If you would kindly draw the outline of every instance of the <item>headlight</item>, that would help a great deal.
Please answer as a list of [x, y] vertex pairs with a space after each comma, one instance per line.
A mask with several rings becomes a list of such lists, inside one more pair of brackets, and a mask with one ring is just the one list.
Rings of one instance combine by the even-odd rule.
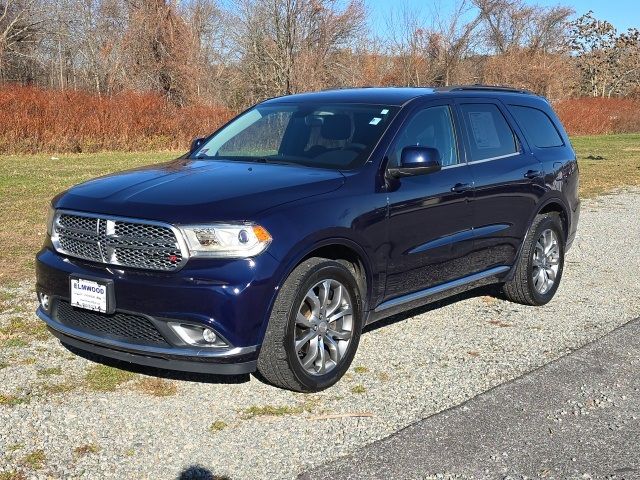
[[180, 227], [189, 249], [191, 256], [225, 257], [230, 258], [241, 258], [254, 256], [264, 251], [271, 242], [272, 238], [268, 231], [259, 225], [251, 224], [211, 224]]
[[51, 237], [53, 232], [53, 224], [55, 216], [55, 210], [54, 208], [50, 206], [49, 209], [47, 219], [47, 225], [46, 223], [47, 233], [50, 238]]

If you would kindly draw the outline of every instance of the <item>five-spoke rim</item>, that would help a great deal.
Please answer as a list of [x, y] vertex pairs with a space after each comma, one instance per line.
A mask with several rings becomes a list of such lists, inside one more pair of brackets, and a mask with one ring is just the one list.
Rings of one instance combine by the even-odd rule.
[[319, 282], [307, 292], [297, 312], [295, 326], [294, 344], [296, 355], [300, 363], [307, 373], [314, 375], [323, 375], [334, 369], [340, 362], [346, 353], [353, 334], [353, 307], [350, 295], [344, 285], [334, 279], [326, 279]]
[[532, 267], [532, 278], [534, 287], [538, 293], [543, 294], [547, 293], [553, 286], [556, 280], [559, 268], [560, 256], [560, 249], [558, 239], [554, 231], [550, 229], [546, 229], [541, 234], [536, 242], [533, 254]]

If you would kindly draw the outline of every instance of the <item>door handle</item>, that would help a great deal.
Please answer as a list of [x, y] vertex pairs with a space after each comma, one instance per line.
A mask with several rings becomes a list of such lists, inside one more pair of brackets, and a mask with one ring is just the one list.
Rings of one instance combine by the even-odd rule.
[[524, 175], [524, 177], [528, 179], [532, 179], [536, 178], [541, 177], [544, 175], [544, 172], [537, 170], [528, 170]]
[[452, 187], [451, 191], [455, 193], [462, 193], [472, 189], [472, 184], [468, 183], [458, 183]]

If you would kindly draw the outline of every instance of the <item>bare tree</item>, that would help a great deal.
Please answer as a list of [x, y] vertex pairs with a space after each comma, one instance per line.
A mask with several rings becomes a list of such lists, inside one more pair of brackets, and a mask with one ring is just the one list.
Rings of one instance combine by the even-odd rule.
[[37, 11], [38, 3], [34, 0], [5, 0], [0, 2], [0, 79], [21, 80], [24, 75], [29, 76], [29, 72], [19, 71], [24, 70], [27, 63], [24, 59], [31, 60], [38, 38], [41, 18]]
[[640, 32], [636, 29], [630, 29], [627, 33], [619, 34], [612, 24], [607, 21], [596, 19], [591, 11], [573, 21], [570, 39], [572, 47], [576, 55], [578, 65], [582, 72], [582, 91], [588, 95], [604, 97], [633, 90], [640, 85], [638, 75], [640, 71]]
[[233, 39], [240, 71], [245, 82], [249, 96], [244, 101], [249, 103], [257, 99], [296, 92], [305, 88], [319, 88], [332, 83], [332, 76], [338, 68], [348, 67], [340, 64], [340, 51], [349, 48], [365, 25], [365, 10], [362, 0], [351, 0], [341, 9], [337, 0], [237, 0], [238, 13], [232, 20], [235, 26]]
[[567, 45], [568, 18], [574, 13], [572, 9], [564, 6], [544, 7], [533, 4], [528, 4], [521, 0], [473, 0], [481, 13], [483, 24], [484, 45], [495, 54], [506, 54], [513, 50], [525, 49], [536, 52], [554, 53], [565, 49]]

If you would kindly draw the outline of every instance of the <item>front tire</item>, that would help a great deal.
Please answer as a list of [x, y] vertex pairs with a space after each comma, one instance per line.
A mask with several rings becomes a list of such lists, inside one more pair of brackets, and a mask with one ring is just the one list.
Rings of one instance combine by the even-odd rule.
[[546, 304], [552, 299], [556, 292], [562, 276], [564, 266], [565, 238], [560, 217], [555, 213], [547, 213], [536, 216], [526, 236], [518, 262], [512, 279], [504, 284], [503, 291], [506, 297], [511, 301], [526, 305], [538, 306]]
[[327, 388], [336, 383], [348, 369], [356, 352], [362, 328], [362, 297], [355, 276], [355, 271], [349, 263], [320, 258], [310, 258], [299, 264], [289, 276], [280, 289], [273, 308], [258, 360], [258, 372], [268, 382], [278, 387], [301, 392], [316, 392]]

